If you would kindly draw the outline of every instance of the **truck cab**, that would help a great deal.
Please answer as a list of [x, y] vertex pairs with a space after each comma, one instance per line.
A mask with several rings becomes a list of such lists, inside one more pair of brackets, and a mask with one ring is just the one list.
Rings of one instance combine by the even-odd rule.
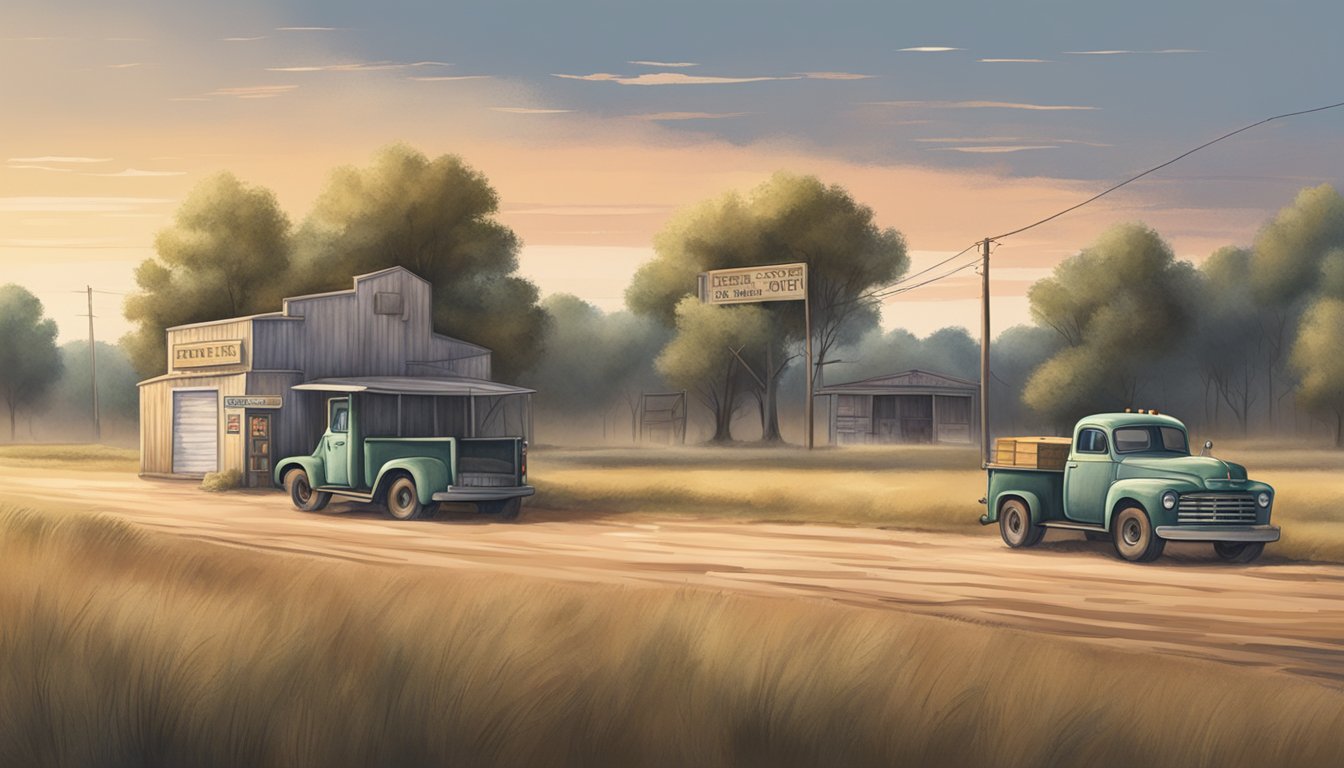
[[[475, 396], [489, 397], [497, 408], [499, 398], [532, 392], [485, 381], [373, 378], [320, 380], [293, 388], [325, 393], [326, 427], [311, 455], [287, 457], [275, 463], [274, 479], [287, 490], [295, 507], [304, 511], [320, 511], [334, 497], [382, 504], [391, 518], [407, 521], [432, 515], [440, 502], [466, 502], [475, 504], [479, 512], [513, 520], [520, 514], [522, 499], [535, 491], [527, 482], [527, 443], [523, 436], [479, 436]], [[468, 425], [466, 436], [437, 434], [440, 424]]]
[[1275, 494], [1272, 487], [1249, 479], [1244, 466], [1207, 455], [1192, 455], [1186, 425], [1173, 417], [1147, 411], [1090, 415], [1077, 423], [1067, 444], [1060, 438], [1001, 438], [996, 445], [995, 463], [988, 464], [987, 513], [981, 517], [982, 524], [998, 523], [1004, 542], [1013, 548], [1034, 546], [1050, 528], [1082, 531], [1091, 539], [1110, 539], [1123, 559], [1140, 562], [1158, 559], [1167, 541], [1207, 541], [1223, 561], [1248, 563], [1260, 556], [1266, 543], [1279, 540], [1280, 530], [1269, 523]]

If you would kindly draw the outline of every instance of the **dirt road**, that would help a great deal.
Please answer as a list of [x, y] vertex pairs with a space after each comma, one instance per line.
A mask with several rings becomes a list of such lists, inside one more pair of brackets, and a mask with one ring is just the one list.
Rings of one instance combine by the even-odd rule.
[[1117, 561], [1106, 544], [1087, 543], [1075, 534], [1052, 532], [1043, 546], [1031, 551], [1008, 551], [996, 537], [803, 525], [755, 524], [707, 519], [615, 517], [576, 520], [529, 506], [518, 524], [490, 522], [453, 512], [434, 520], [400, 523], [382, 518], [373, 507], [335, 503], [322, 513], [300, 513], [278, 491], [207, 494], [186, 482], [144, 480], [125, 474], [57, 471], [0, 465], [0, 502], [41, 501], [44, 505], [114, 514], [150, 528], [205, 541], [374, 563], [402, 563], [588, 581], [655, 582], [770, 595], [826, 599], [853, 605], [900, 610], [1005, 626], [1143, 652], [1161, 652], [1279, 670], [1344, 688], [1344, 566], [1265, 561], [1251, 566], [1226, 566], [1213, 559], [1208, 545], [1172, 545], [1157, 564], [1137, 565]]

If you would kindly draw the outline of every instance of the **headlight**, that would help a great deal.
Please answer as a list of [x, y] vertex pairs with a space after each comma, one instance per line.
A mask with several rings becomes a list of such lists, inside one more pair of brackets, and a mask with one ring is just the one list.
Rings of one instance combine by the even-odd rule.
[[1269, 507], [1271, 499], [1270, 495], [1266, 492], [1261, 492], [1257, 497], [1257, 503], [1261, 508], [1265, 508]]
[[1178, 499], [1177, 493], [1173, 491], [1167, 491], [1162, 495], [1161, 500], [1163, 507], [1168, 510], [1172, 510], [1176, 507]]

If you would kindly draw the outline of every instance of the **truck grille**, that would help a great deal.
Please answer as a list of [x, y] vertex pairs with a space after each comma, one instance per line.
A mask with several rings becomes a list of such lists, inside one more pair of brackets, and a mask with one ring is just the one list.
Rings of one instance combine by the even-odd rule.
[[1256, 522], [1257, 506], [1254, 494], [1192, 494], [1180, 496], [1178, 508], [1178, 523], [1185, 524], [1214, 523], [1252, 523]]

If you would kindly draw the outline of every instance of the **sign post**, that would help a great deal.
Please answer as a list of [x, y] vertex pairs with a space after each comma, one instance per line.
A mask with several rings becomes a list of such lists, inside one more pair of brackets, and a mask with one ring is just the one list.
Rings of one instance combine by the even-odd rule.
[[800, 300], [804, 302], [806, 371], [805, 432], [807, 449], [814, 448], [813, 403], [814, 373], [810, 303], [807, 281], [807, 263], [792, 263], [716, 270], [698, 275], [698, 292], [702, 302], [714, 305], [723, 305]]

